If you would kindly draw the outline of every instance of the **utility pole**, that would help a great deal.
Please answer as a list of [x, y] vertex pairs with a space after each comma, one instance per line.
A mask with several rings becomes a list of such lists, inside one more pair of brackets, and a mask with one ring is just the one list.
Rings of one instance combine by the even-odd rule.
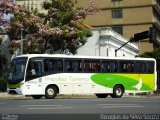
[[121, 49], [123, 47], [130, 42], [136, 42], [144, 39], [149, 38], [149, 42], [152, 43], [154, 43], [156, 40], [156, 36], [157, 38], [156, 33], [157, 35], [155, 28], [154, 27], [150, 27], [150, 29], [149, 30], [134, 34], [134, 37], [133, 37], [127, 42], [122, 45], [122, 46], [115, 50], [115, 58], [117, 55], [117, 51]]
[[122, 46], [117, 49], [115, 49], [115, 57], [117, 57], [117, 51], [121, 49], [123, 47], [130, 42], [134, 41], [133, 40], [133, 38], [132, 38], [127, 42], [122, 45]]
[[52, 1], [52, 8], [53, 6], [53, 0]]
[[23, 52], [23, 38], [22, 31], [23, 33], [23, 28], [21, 28], [21, 49], [20, 53], [22, 56]]

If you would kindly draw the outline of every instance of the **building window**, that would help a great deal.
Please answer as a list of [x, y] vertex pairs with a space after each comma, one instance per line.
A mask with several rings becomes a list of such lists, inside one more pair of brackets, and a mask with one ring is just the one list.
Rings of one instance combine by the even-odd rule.
[[113, 6], [117, 6], [117, 7], [122, 5], [122, 0], [111, 0]]
[[123, 0], [111, 0], [112, 2], [121, 1]]
[[123, 35], [123, 27], [121, 26], [113, 26], [112, 29], [114, 31], [122, 35]]
[[122, 18], [123, 14], [122, 16], [122, 9], [113, 9], [112, 12], [112, 18], [115, 18], [113, 19], [118, 18]]

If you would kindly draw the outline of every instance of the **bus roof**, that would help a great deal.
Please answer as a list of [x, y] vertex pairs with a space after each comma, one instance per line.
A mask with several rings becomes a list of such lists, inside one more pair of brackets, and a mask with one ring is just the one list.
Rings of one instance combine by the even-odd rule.
[[89, 58], [94, 59], [109, 59], [118, 60], [116, 59], [121, 60], [148, 60], [157, 61], [153, 58], [143, 58], [139, 57], [135, 58], [123, 57], [110, 57], [96, 56], [86, 56], [72, 55], [58, 54], [25, 54], [23, 55], [18, 56], [15, 58], [20, 57], [26, 57], [30, 58], [37, 57], [48, 57], [63, 58], [78, 58], [91, 59]]

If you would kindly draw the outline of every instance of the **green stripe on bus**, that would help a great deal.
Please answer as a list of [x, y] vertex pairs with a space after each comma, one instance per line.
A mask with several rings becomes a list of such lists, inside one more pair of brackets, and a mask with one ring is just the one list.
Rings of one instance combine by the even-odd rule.
[[[144, 90], [147, 91], [154, 90], [154, 89], [153, 85], [151, 86], [147, 85], [146, 82], [147, 81], [146, 78], [147, 76], [140, 75], [134, 74], [121, 74], [123, 75], [117, 74], [96, 74], [91, 76], [91, 80], [97, 84], [101, 85], [102, 86], [109, 87], [107, 88], [112, 88], [117, 84], [122, 84], [124, 86], [125, 90], [135, 90], [137, 91], [138, 89], [134, 86], [138, 85], [138, 84], [141, 78], [142, 82], [142, 85], [141, 85], [139, 90]], [[154, 81], [151, 75], [150, 77], [148, 74], [148, 79], [149, 77], [148, 82], [150, 79], [150, 81]], [[152, 82], [151, 82], [151, 84], [155, 84]], [[145, 77], [145, 81], [144, 79]], [[137, 79], [134, 79], [135, 78]]]

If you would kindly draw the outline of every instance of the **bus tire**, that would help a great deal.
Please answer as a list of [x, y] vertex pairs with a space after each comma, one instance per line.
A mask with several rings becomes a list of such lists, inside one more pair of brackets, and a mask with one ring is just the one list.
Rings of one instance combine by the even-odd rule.
[[45, 91], [45, 98], [48, 99], [54, 99], [57, 95], [57, 91], [58, 91], [56, 87], [54, 86], [48, 86]]
[[109, 94], [96, 94], [97, 98], [106, 98], [108, 95]]
[[32, 95], [32, 98], [35, 99], [40, 99], [44, 96], [40, 95]]
[[121, 85], [116, 85], [113, 89], [113, 94], [109, 95], [113, 98], [121, 98], [123, 96], [124, 90], [123, 86]]

